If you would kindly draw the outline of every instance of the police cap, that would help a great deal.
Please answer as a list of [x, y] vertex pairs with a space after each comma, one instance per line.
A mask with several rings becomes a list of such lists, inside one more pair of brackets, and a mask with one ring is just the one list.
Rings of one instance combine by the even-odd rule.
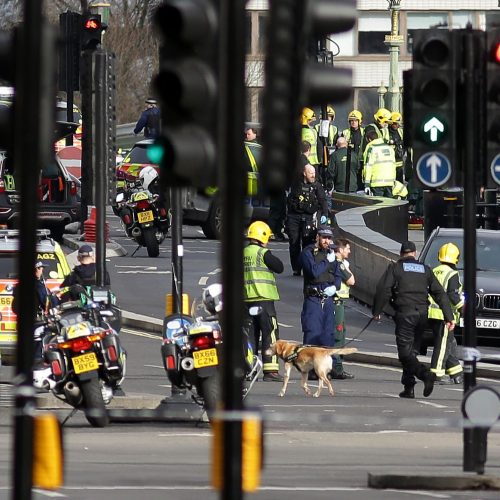
[[317, 233], [318, 235], [325, 236], [330, 236], [332, 239], [333, 237], [333, 232], [330, 226], [326, 225], [320, 225], [318, 228]]
[[407, 253], [416, 252], [416, 247], [414, 242], [410, 241], [407, 241], [402, 244], [400, 252], [402, 254]]

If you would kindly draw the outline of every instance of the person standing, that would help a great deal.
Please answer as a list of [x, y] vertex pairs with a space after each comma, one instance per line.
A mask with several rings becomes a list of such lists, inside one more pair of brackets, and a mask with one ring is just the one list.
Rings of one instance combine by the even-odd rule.
[[257, 130], [253, 127], [247, 127], [245, 130], [245, 141], [247, 142], [258, 143], [257, 136]]
[[341, 285], [341, 275], [339, 265], [332, 247], [333, 231], [329, 225], [321, 225], [317, 230], [316, 242], [306, 247], [299, 256], [304, 273], [304, 284], [303, 288], [304, 298], [301, 316], [301, 322], [303, 334], [303, 345], [334, 346], [335, 341], [334, 332], [335, 315], [333, 301], [334, 294]]
[[[350, 268], [348, 258], [351, 252], [350, 243], [347, 239], [340, 238], [334, 240], [335, 254], [341, 274], [341, 285], [334, 296], [335, 330], [334, 336], [335, 340], [335, 346], [341, 347], [345, 345], [346, 339], [345, 312], [345, 301], [348, 300], [350, 287], [355, 284], [355, 278]], [[342, 356], [333, 356], [333, 367], [331, 375], [333, 379], [351, 379], [355, 376], [345, 371], [342, 362]]]
[[315, 167], [317, 174], [319, 173], [320, 163], [318, 156], [318, 133], [314, 126], [314, 122], [316, 121], [316, 117], [315, 113], [311, 108], [305, 107], [302, 112], [301, 119], [301, 141], [307, 141], [311, 146], [308, 158], [309, 163]]
[[448, 297], [432, 271], [428, 266], [416, 260], [416, 247], [413, 242], [407, 241], [402, 244], [400, 252], [400, 259], [390, 264], [380, 279], [377, 285], [372, 311], [373, 319], [378, 320], [386, 304], [392, 299], [392, 304], [395, 310], [395, 332], [398, 356], [403, 368], [401, 380], [404, 388], [398, 397], [414, 399], [414, 393], [415, 377], [424, 382], [423, 397], [431, 396], [436, 378], [435, 373], [418, 361], [417, 356], [420, 341], [427, 322], [428, 294], [432, 297], [441, 308], [446, 325], [449, 330], [453, 330], [455, 325], [453, 312]]
[[134, 134], [137, 135], [144, 129], [144, 139], [155, 139], [159, 137], [160, 133], [160, 111], [157, 105], [157, 100], [149, 98], [145, 100], [146, 108], [142, 113], [134, 129]]
[[[326, 187], [328, 191], [345, 192], [356, 192], [358, 185], [358, 177], [359, 163], [357, 154], [352, 148], [349, 156], [348, 151], [348, 144], [346, 138], [342, 136], [338, 138], [336, 145], [337, 148], [330, 157], [328, 168]], [[346, 182], [348, 169], [349, 171], [349, 181], [348, 190], [346, 191]], [[350, 160], [349, 168], [347, 165], [348, 156]]]
[[346, 140], [348, 144], [352, 147], [356, 154], [360, 155], [359, 154], [362, 142], [364, 135], [364, 129], [361, 125], [362, 119], [362, 113], [357, 110], [352, 110], [348, 116], [349, 128], [344, 129], [341, 134]]
[[393, 147], [395, 155], [396, 175], [396, 179], [400, 182], [404, 182], [405, 178], [403, 168], [404, 156], [405, 158], [403, 143], [403, 129], [401, 128], [402, 122], [402, 115], [398, 112], [392, 112], [388, 127], [389, 137], [389, 144]]
[[364, 161], [363, 178], [365, 189], [365, 194], [369, 195], [380, 196], [391, 198], [393, 197], [393, 189], [396, 178], [396, 171], [394, 149], [381, 138], [377, 138], [376, 133], [372, 130], [365, 132], [365, 137], [369, 143], [367, 147], [367, 154]]
[[253, 334], [249, 336], [254, 344], [254, 353], [257, 354], [260, 343], [263, 363], [264, 381], [283, 381], [283, 377], [278, 373], [279, 367], [277, 356], [270, 356], [266, 354], [271, 345], [279, 339], [279, 330], [275, 307], [275, 301], [280, 299], [275, 278], [275, 273], [280, 274], [284, 271], [284, 266], [281, 260], [270, 252], [267, 246], [271, 232], [270, 226], [261, 221], [255, 221], [249, 226], [247, 236], [248, 244], [244, 249], [243, 257], [244, 269], [244, 300], [247, 308], [258, 306], [260, 310], [259, 314], [251, 316], [252, 320]]
[[[434, 347], [431, 360], [431, 371], [435, 373], [437, 378], [442, 378], [446, 373], [454, 384], [461, 384], [463, 380], [463, 369], [458, 359], [454, 356], [453, 348], [456, 343], [453, 330], [449, 331], [445, 324], [443, 312], [435, 300], [431, 296], [428, 312], [429, 324], [432, 330], [434, 339]], [[434, 268], [433, 272], [447, 294], [451, 304], [454, 315], [454, 322], [458, 324], [460, 317], [460, 311], [464, 304], [462, 292], [462, 286], [459, 273], [456, 268], [460, 254], [458, 247], [450, 242], [440, 247], [438, 254], [439, 265]]]
[[306, 164], [303, 168], [301, 177], [292, 186], [287, 201], [288, 212], [286, 224], [289, 241], [289, 250], [292, 269], [295, 276], [301, 276], [301, 266], [299, 260], [301, 250], [314, 241], [314, 229], [316, 226], [314, 219], [314, 214], [319, 211], [319, 220], [320, 224], [326, 223], [328, 216], [328, 209], [326, 197], [326, 193], [320, 183], [316, 181], [316, 170], [312, 165]]

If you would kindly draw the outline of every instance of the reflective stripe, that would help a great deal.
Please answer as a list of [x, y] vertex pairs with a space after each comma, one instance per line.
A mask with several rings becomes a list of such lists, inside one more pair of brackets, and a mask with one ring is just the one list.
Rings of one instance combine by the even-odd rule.
[[[451, 278], [459, 273], [445, 264], [441, 264], [433, 269], [433, 272], [445, 291], [447, 291], [449, 281]], [[439, 306], [429, 294], [429, 300], [428, 317], [431, 319], [444, 320], [443, 312]], [[454, 319], [456, 323], [460, 317], [459, 310], [463, 305], [463, 301], [461, 301], [456, 305], [452, 305], [452, 309], [454, 314]], [[459, 293], [461, 293], [461, 283], [460, 285]]]
[[251, 244], [244, 248], [244, 301], [271, 300], [279, 300], [279, 295], [275, 279], [274, 273], [267, 268], [264, 264], [264, 255], [269, 250], [254, 244]]
[[337, 291], [337, 296], [340, 298], [345, 299], [349, 298], [350, 287], [344, 282], [342, 280], [340, 290]]

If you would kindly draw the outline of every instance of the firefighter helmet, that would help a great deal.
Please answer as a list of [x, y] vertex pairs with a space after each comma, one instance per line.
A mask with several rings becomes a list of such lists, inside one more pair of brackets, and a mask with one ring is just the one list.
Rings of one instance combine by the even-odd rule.
[[385, 108], [379, 108], [375, 114], [374, 113], [374, 118], [377, 124], [381, 125], [389, 122], [391, 118], [391, 112]]
[[252, 239], [260, 242], [265, 245], [267, 244], [269, 239], [272, 234], [270, 227], [264, 222], [260, 221], [255, 221], [249, 226], [247, 236], [248, 239]]
[[328, 117], [332, 116], [332, 121], [335, 120], [336, 113], [331, 105], [328, 105], [327, 108], [327, 113]]
[[460, 250], [455, 244], [450, 242], [445, 244], [439, 249], [438, 256], [438, 260], [442, 263], [446, 263], [454, 265], [458, 264], [460, 254]]
[[401, 125], [402, 123], [402, 117], [401, 113], [397, 112], [392, 112], [391, 114], [390, 123], [392, 124], [396, 124]]
[[308, 125], [310, 121], [316, 118], [315, 113], [311, 108], [305, 107], [304, 107], [302, 111], [301, 120], [301, 124], [304, 125]]
[[355, 109], [351, 111], [348, 116], [348, 121], [354, 120], [358, 120], [360, 123], [362, 120], [362, 113], [359, 111]]

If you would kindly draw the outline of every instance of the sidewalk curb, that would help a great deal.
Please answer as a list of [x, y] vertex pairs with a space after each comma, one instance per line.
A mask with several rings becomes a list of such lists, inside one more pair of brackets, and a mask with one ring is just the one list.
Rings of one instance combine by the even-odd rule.
[[[88, 245], [92, 246], [95, 252], [95, 242], [90, 242], [82, 240], [82, 235], [73, 235], [65, 234], [63, 237], [63, 243], [68, 247], [74, 250], [78, 250], [82, 245]], [[112, 240], [106, 243], [106, 257], [112, 257], [123, 256], [127, 255], [127, 251], [119, 244]]]

